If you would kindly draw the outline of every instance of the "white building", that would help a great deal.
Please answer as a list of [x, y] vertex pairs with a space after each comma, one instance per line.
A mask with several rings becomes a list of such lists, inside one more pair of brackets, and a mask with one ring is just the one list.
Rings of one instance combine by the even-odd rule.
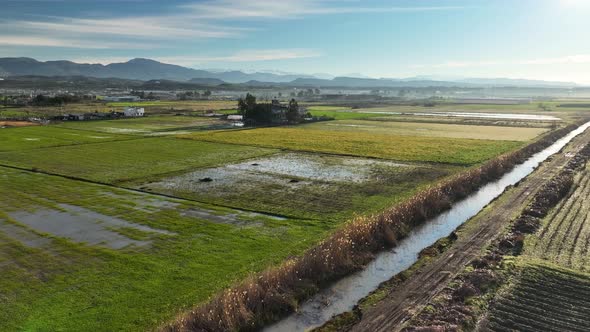
[[144, 116], [144, 108], [132, 107], [126, 107], [124, 110], [124, 115], [127, 117], [140, 117]]

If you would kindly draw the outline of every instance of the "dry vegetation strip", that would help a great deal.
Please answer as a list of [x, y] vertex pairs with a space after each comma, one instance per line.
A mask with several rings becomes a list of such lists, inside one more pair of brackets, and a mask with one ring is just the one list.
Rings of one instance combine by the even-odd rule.
[[419, 137], [357, 132], [348, 132], [306, 129], [302, 128], [262, 128], [249, 130], [222, 131], [210, 133], [198, 133], [186, 135], [180, 137], [206, 141], [239, 144], [307, 151], [350, 155], [407, 161], [435, 162], [468, 165], [480, 163], [521, 146], [522, 142], [429, 137]]
[[225, 291], [214, 298], [208, 303], [180, 316], [177, 321], [163, 328], [172, 331], [224, 331], [253, 329], [293, 311], [299, 302], [322, 285], [357, 269], [371, 259], [375, 253], [388, 247], [393, 247], [413, 228], [450, 207], [452, 203], [465, 197], [476, 190], [482, 185], [496, 179], [533, 154], [552, 144], [556, 140], [573, 130], [578, 125], [572, 125], [546, 135], [538, 141], [512, 153], [501, 156], [488, 162], [482, 166], [460, 174], [444, 182], [433, 186], [417, 194], [408, 200], [377, 215], [357, 218], [325, 240], [301, 256], [287, 261], [280, 266], [266, 271], [259, 275], [250, 278], [233, 288]]

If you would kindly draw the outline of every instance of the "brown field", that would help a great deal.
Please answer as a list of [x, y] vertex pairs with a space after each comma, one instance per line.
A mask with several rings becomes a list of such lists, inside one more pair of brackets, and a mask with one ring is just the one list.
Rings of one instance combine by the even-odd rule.
[[0, 121], [0, 127], [20, 127], [31, 126], [35, 126], [40, 125], [37, 123], [25, 121]]

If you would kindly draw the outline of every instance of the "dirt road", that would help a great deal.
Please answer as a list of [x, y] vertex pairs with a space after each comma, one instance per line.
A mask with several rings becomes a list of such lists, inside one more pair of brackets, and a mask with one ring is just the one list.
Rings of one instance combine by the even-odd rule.
[[562, 152], [556, 154], [544, 163], [535, 171], [521, 182], [519, 186], [510, 189], [497, 200], [477, 215], [461, 233], [454, 245], [431, 263], [421, 268], [407, 280], [394, 289], [386, 298], [364, 313], [361, 321], [352, 327], [351, 331], [398, 331], [402, 329], [404, 322], [408, 321], [451, 281], [472, 260], [481, 254], [482, 250], [490, 244], [513, 217], [523, 209], [537, 189], [541, 187], [544, 182], [554, 176], [567, 162], [574, 153], [590, 142], [590, 129], [575, 138], [566, 146]]

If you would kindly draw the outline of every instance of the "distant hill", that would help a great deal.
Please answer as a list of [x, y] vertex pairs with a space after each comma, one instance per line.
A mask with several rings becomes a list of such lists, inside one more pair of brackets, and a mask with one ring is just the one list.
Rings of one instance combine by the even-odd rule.
[[114, 63], [106, 65], [98, 64], [82, 64], [69, 61], [47, 61], [43, 62], [30, 58], [23, 57], [19, 58], [0, 58], [0, 77], [32, 76], [113, 78], [144, 81], [157, 80], [175, 81], [214, 86], [228, 83], [258, 86], [276, 85], [302, 87], [322, 87], [363, 88], [367, 89], [380, 88], [413, 87], [481, 87], [489, 86], [556, 87], [573, 87], [578, 85], [568, 82], [553, 82], [534, 80], [498, 78], [466, 78], [454, 77], [420, 76], [402, 79], [386, 78], [377, 79], [364, 77], [335, 77], [330, 79], [326, 74], [321, 74], [321, 78], [309, 75], [275, 72], [259, 72], [247, 73], [240, 71], [216, 71], [200, 70], [158, 62], [153, 60], [138, 58], [122, 63]]
[[188, 81], [188, 82], [197, 84], [206, 85], [216, 86], [219, 85], [227, 83], [222, 80], [214, 78], [193, 78]]
[[252, 80], [274, 82], [288, 82], [300, 77], [311, 77], [307, 75], [282, 75], [270, 73], [246, 73], [239, 71], [213, 72], [188, 68], [176, 65], [167, 64], [147, 59], [138, 58], [122, 63], [114, 63], [106, 65], [98, 64], [81, 64], [68, 61], [49, 61], [43, 62], [30, 58], [0, 58], [0, 75], [4, 77], [11, 76], [25, 76], [29, 75], [42, 76], [83, 76], [101, 78], [116, 78], [148, 81], [154, 79], [160, 79], [182, 81], [189, 81], [193, 79], [214, 79], [221, 80], [220, 84], [225, 82], [232, 83], [242, 83]]

